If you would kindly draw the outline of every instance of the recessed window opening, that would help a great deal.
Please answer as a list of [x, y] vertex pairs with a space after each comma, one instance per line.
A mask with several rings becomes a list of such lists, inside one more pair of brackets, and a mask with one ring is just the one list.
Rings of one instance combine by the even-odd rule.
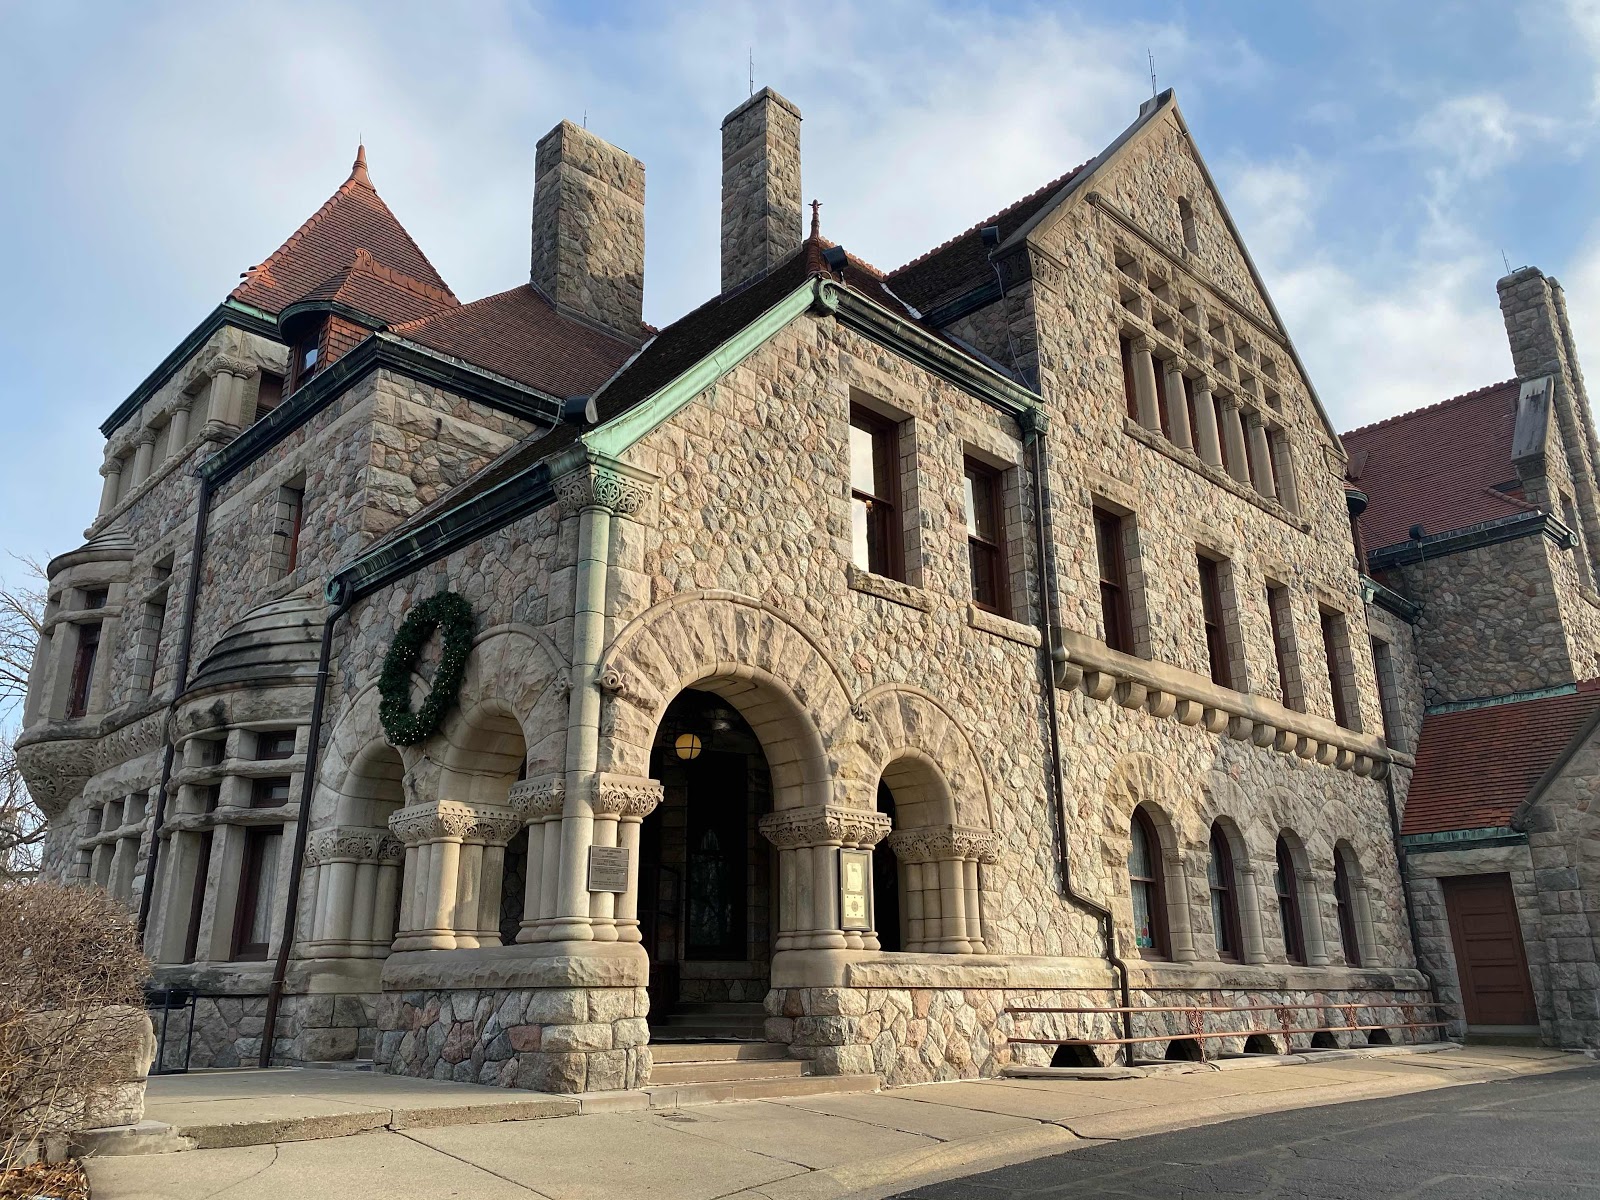
[[1139, 417], [1135, 376], [1133, 341], [1125, 335], [1119, 337], [1119, 343], [1126, 409], [1129, 418], [1137, 421]]
[[1178, 207], [1182, 239], [1185, 248], [1191, 252], [1198, 251], [1198, 237], [1195, 216], [1192, 205], [1186, 197], [1179, 197], [1178, 202]]
[[97, 622], [77, 625], [77, 643], [70, 685], [66, 716], [71, 719], [81, 718], [88, 713], [102, 628], [101, 624]]
[[1362, 962], [1354, 903], [1354, 896], [1346, 852], [1343, 847], [1337, 847], [1334, 856], [1334, 887], [1337, 917], [1343, 953], [1347, 966], [1360, 967]]
[[1276, 866], [1274, 878], [1280, 921], [1287, 961], [1304, 965], [1305, 955], [1298, 886], [1298, 876], [1292, 853], [1286, 839], [1281, 834], [1276, 843]]
[[1141, 955], [1150, 958], [1167, 958], [1169, 951], [1165, 907], [1165, 892], [1159, 841], [1153, 823], [1143, 807], [1134, 810], [1130, 828], [1131, 841], [1128, 868], [1132, 901], [1135, 941]]
[[1007, 580], [1004, 547], [1000, 473], [968, 457], [964, 462], [964, 505], [967, 531], [969, 570], [972, 599], [981, 609], [1007, 616], [1006, 590]]
[[851, 406], [849, 440], [851, 488], [852, 555], [855, 565], [871, 573], [895, 579], [902, 579], [898, 502], [898, 438], [895, 424], [862, 407]]
[[1216, 948], [1219, 958], [1226, 960], [1238, 960], [1241, 942], [1234, 864], [1228, 838], [1220, 825], [1213, 824], [1210, 838], [1210, 853], [1208, 863], [1208, 877]]
[[1230, 653], [1224, 615], [1221, 578], [1221, 564], [1202, 553], [1197, 556], [1202, 606], [1202, 612], [1210, 675], [1213, 682], [1223, 687], [1233, 688], [1229, 659]]

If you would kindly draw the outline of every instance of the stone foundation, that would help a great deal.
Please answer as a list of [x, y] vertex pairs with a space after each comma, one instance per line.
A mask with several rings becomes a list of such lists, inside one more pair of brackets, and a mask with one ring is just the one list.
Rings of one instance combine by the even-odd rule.
[[456, 989], [383, 994], [377, 1006], [378, 1031], [375, 1065], [392, 1074], [564, 1093], [636, 1088], [648, 1082], [651, 1066], [647, 1024], [648, 994], [645, 988]]
[[[281, 1000], [274, 1040], [273, 1065], [293, 1065], [372, 1060], [377, 1038], [376, 995], [287, 995]], [[162, 1067], [170, 1072], [185, 1066], [185, 1048], [188, 1041], [187, 1065], [191, 1068], [231, 1068], [258, 1064], [267, 1003], [265, 995], [201, 996], [195, 1000], [192, 1042], [188, 1040], [189, 1012], [185, 1009], [172, 1009], [166, 1015], [166, 1030], [161, 1052]], [[163, 1012], [158, 1007], [148, 1011], [158, 1039], [162, 1036]]]

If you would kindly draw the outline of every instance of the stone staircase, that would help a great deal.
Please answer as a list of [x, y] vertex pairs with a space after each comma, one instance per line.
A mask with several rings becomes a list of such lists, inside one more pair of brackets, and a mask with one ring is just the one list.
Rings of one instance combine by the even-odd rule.
[[680, 1003], [668, 1014], [650, 1019], [652, 1043], [676, 1042], [765, 1042], [765, 1014], [763, 1004], [754, 1002], [702, 1002], [698, 1003]]
[[873, 1074], [812, 1076], [809, 1062], [789, 1057], [785, 1045], [773, 1043], [725, 1040], [700, 1042], [688, 1041], [653, 1042], [650, 1048], [654, 1060], [649, 1084], [645, 1089], [652, 1109], [731, 1101], [814, 1095], [823, 1093], [876, 1091], [882, 1082]]

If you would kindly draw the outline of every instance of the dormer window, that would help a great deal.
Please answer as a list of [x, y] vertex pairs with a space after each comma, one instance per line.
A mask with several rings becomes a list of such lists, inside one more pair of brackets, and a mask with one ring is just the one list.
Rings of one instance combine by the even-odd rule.
[[314, 374], [318, 366], [321, 329], [320, 325], [310, 329], [295, 343], [291, 352], [290, 361], [293, 376], [291, 391], [299, 388]]

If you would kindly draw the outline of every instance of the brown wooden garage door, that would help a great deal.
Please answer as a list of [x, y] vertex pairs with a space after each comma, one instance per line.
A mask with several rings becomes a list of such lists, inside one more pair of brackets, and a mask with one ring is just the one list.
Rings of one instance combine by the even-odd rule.
[[1510, 879], [1504, 874], [1441, 878], [1463, 996], [1466, 1020], [1469, 1025], [1533, 1026], [1538, 1020]]

